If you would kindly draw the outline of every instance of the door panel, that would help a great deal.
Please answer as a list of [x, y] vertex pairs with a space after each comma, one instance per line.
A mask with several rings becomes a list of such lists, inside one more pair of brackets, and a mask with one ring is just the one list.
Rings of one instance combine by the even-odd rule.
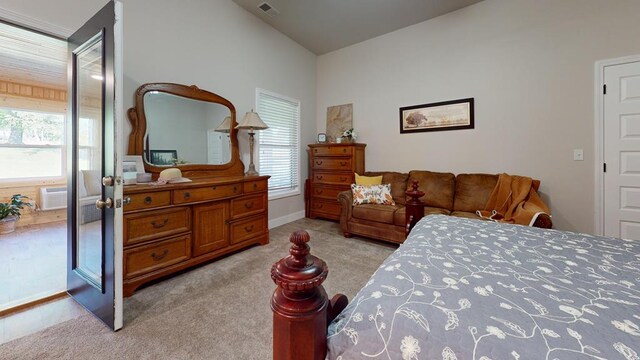
[[604, 235], [640, 240], [640, 62], [629, 63], [604, 67], [604, 78], [608, 93], [604, 95], [604, 139], [606, 171], [604, 175], [604, 204], [605, 208], [604, 221]]
[[228, 226], [225, 221], [228, 217], [229, 203], [226, 201], [208, 204], [199, 205], [193, 206], [193, 215], [195, 227], [194, 230], [194, 240], [193, 257], [197, 256], [229, 246], [229, 235]]
[[116, 33], [120, 34], [121, 21], [116, 21], [116, 14], [121, 14], [121, 3], [111, 1], [68, 39], [69, 59], [69, 108], [70, 116], [68, 156], [68, 261], [67, 290], [72, 297], [113, 329], [122, 328], [122, 250], [122, 232], [121, 185], [118, 180], [122, 170], [116, 165], [121, 147], [121, 136], [117, 132], [116, 122], [122, 120], [121, 111], [116, 108], [116, 94], [122, 95], [116, 84], [121, 87], [121, 68], [115, 69]]

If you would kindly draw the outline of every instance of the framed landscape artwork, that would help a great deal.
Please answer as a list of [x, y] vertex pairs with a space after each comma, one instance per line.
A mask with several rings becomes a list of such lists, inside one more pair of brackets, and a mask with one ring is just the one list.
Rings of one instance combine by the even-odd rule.
[[400, 108], [400, 133], [407, 133], [431, 131], [466, 129], [474, 129], [474, 98], [463, 99], [434, 103], [410, 106]]
[[177, 159], [177, 150], [151, 150], [150, 153], [151, 159], [151, 163], [155, 165], [164, 166], [174, 165], [174, 163]]

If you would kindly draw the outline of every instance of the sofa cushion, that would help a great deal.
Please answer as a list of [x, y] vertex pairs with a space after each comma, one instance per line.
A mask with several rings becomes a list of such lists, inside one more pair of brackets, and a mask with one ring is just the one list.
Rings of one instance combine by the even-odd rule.
[[[394, 217], [394, 224], [398, 226], [405, 226], [406, 216], [406, 208], [402, 207], [395, 212]], [[424, 206], [424, 216], [430, 215], [432, 214], [449, 215], [450, 211], [446, 209], [432, 207]]]
[[394, 202], [398, 204], [402, 205], [406, 203], [406, 197], [405, 193], [406, 189], [407, 181], [409, 174], [405, 173], [393, 172], [366, 172], [365, 175], [370, 176], [376, 176], [383, 175], [382, 182], [384, 184], [391, 184], [391, 192]]
[[102, 194], [101, 174], [101, 170], [80, 170], [83, 174], [84, 184], [86, 191], [87, 196], [100, 195]]
[[473, 214], [477, 210], [483, 210], [498, 180], [498, 175], [488, 174], [459, 174], [456, 178], [455, 200], [453, 208], [454, 211], [472, 212]]
[[376, 176], [366, 176], [360, 175], [357, 173], [355, 173], [355, 183], [358, 185], [367, 185], [365, 186], [374, 185], [381, 185], [383, 176], [382, 175]]
[[451, 173], [444, 173], [425, 171], [410, 171], [407, 186], [410, 187], [413, 180], [419, 180], [419, 189], [425, 192], [425, 195], [419, 199], [427, 206], [451, 210], [453, 209], [455, 186], [455, 175]]
[[393, 224], [394, 218], [394, 214], [398, 209], [399, 207], [395, 205], [386, 205], [366, 204], [361, 205], [357, 205], [353, 207], [353, 217], [358, 219], [371, 221], [390, 224]]

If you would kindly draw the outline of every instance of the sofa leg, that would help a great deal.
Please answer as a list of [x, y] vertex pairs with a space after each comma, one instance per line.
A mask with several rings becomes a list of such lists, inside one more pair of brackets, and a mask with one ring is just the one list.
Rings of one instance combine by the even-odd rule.
[[343, 234], [345, 238], [351, 238], [352, 236], [352, 234], [348, 232], [344, 232]]

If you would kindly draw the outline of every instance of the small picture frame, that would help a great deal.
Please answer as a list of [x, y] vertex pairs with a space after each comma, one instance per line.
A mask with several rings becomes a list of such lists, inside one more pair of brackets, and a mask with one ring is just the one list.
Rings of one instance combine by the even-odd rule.
[[326, 133], [319, 133], [317, 136], [317, 142], [320, 143], [326, 143], [327, 141], [327, 137]]
[[160, 166], [175, 166], [175, 160], [176, 162], [178, 157], [177, 150], [150, 150], [150, 157], [151, 161], [150, 161], [153, 165]]
[[130, 185], [138, 183], [136, 179], [138, 173], [145, 173], [144, 165], [143, 161], [142, 156], [136, 155], [128, 155], [124, 156], [122, 165], [123, 171], [123, 177], [122, 177], [124, 185]]

